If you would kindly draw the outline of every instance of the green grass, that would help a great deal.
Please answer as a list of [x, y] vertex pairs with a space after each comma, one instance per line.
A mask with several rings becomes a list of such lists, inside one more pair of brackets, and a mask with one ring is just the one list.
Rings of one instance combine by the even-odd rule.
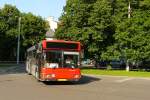
[[150, 79], [150, 72], [142, 71], [130, 71], [128, 72], [124, 70], [106, 70], [92, 69], [81, 69], [81, 71], [83, 74], [87, 74], [100, 75], [105, 75], [118, 76], [122, 76], [137, 77], [149, 77]]

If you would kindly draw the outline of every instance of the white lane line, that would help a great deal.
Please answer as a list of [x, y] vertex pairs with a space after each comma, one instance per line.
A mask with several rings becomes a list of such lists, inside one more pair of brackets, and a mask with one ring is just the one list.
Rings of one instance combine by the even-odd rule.
[[122, 79], [115, 81], [118, 83], [122, 83], [128, 81], [135, 79], [136, 78], [124, 78], [126, 79]]

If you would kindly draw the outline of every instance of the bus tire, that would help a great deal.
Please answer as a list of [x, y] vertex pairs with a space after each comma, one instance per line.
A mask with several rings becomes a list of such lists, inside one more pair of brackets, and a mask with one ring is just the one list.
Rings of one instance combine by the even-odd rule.
[[27, 75], [31, 75], [32, 74], [27, 71]]
[[28, 75], [31, 75], [31, 72], [29, 68], [29, 64], [27, 62], [26, 67], [26, 71]]
[[26, 71], [28, 75], [31, 75], [31, 71], [29, 69]]

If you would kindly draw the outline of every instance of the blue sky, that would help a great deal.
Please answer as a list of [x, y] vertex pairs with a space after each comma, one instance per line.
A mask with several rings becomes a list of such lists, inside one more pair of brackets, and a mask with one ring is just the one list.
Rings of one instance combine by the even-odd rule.
[[61, 15], [63, 9], [63, 5], [64, 7], [66, 3], [66, 0], [0, 0], [0, 7], [3, 7], [5, 3], [6, 4], [9, 4], [14, 5], [22, 12], [32, 12], [33, 14], [42, 16], [43, 18], [47, 18], [49, 16], [53, 16], [55, 20], [59, 20], [58, 19]]

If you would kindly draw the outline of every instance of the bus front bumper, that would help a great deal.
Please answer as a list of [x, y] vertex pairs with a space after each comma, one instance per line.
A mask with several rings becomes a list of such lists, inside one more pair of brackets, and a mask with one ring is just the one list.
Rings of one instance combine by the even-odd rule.
[[46, 75], [43, 75], [41, 79], [41, 81], [79, 81], [81, 79], [81, 75], [74, 75], [73, 77], [65, 78], [58, 78], [54, 76], [56, 75], [50, 74]]

